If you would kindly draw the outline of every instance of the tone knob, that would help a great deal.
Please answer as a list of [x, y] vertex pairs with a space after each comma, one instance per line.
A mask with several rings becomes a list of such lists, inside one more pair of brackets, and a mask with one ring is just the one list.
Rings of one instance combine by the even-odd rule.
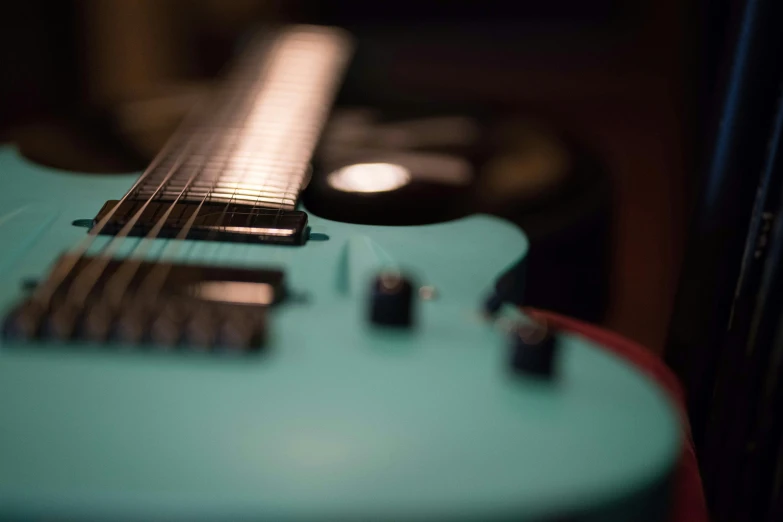
[[370, 320], [372, 324], [391, 327], [410, 328], [413, 324], [413, 314], [414, 298], [413, 285], [410, 279], [397, 272], [387, 271], [377, 275], [372, 284], [370, 299]]
[[558, 338], [545, 322], [534, 321], [517, 327], [512, 333], [511, 346], [511, 361], [512, 370], [517, 374], [536, 377], [543, 379], [551, 379], [555, 376], [558, 351]]

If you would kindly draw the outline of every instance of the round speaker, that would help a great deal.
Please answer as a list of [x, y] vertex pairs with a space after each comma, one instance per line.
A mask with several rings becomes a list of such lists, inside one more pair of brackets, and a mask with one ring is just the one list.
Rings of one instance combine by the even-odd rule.
[[601, 321], [607, 306], [611, 233], [611, 186], [606, 172], [596, 157], [569, 135], [521, 116], [455, 108], [435, 109], [400, 107], [341, 107], [336, 109], [325, 132], [314, 162], [314, 175], [303, 199], [309, 211], [333, 220], [379, 225], [413, 225], [444, 221], [475, 213], [489, 213], [517, 223], [526, 233], [532, 245], [524, 267], [524, 293], [514, 298], [521, 304], [548, 309], [591, 321]]

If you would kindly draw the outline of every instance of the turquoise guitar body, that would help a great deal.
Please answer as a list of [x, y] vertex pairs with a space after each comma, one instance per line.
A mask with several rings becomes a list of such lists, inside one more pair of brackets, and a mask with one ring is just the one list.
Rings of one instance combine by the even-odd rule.
[[[0, 518], [10, 520], [484, 520], [664, 520], [669, 486], [679, 449], [678, 418], [663, 393], [636, 370], [580, 337], [561, 334], [557, 376], [551, 383], [515, 375], [508, 369], [509, 342], [501, 323], [518, 319], [516, 310], [504, 309], [498, 321], [485, 320], [478, 311], [498, 275], [526, 255], [524, 233], [505, 221], [482, 215], [426, 226], [378, 227], [338, 223], [310, 215], [311, 237], [302, 247], [183, 240], [176, 249], [165, 249], [171, 239], [156, 239], [145, 257], [156, 260], [162, 253], [181, 263], [283, 269], [290, 289], [301, 297], [270, 309], [268, 346], [262, 354], [232, 357], [183, 351], [156, 353], [155, 347], [105, 346], [82, 342], [65, 343], [0, 341]], [[43, 279], [55, 259], [87, 235], [80, 221], [94, 217], [105, 201], [125, 194], [138, 175], [90, 175], [59, 171], [26, 162], [11, 146], [0, 149], [0, 308], [5, 312], [25, 297], [25, 282]], [[391, 266], [436, 289], [436, 298], [415, 302], [415, 327], [405, 332], [374, 327], [367, 320], [369, 285], [374, 272]], [[127, 237], [117, 256], [129, 251], [141, 240]], [[98, 251], [109, 239], [99, 236], [91, 250]]]

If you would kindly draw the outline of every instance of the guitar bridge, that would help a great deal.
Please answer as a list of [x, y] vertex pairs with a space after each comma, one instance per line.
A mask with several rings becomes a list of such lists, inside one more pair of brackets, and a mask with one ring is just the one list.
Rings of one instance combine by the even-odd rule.
[[[9, 313], [4, 322], [3, 334], [5, 339], [17, 341], [49, 341], [61, 343], [81, 342], [153, 348], [168, 350], [251, 353], [260, 351], [266, 338], [268, 309], [285, 298], [283, 271], [278, 270], [231, 268], [124, 260], [109, 260], [84, 299], [74, 302], [73, 294], [80, 282], [77, 278], [99, 258], [83, 257], [72, 268], [64, 256], [53, 268], [49, 278], [62, 281], [47, 303], [40, 303], [34, 294]], [[123, 278], [128, 282], [125, 295], [118, 300], [109, 298]], [[161, 282], [154, 293], [144, 293], [150, 281], [157, 279]]]
[[[164, 238], [176, 237], [186, 229], [186, 239], [278, 244], [287, 245], [303, 245], [307, 238], [307, 215], [304, 211], [252, 207], [244, 204], [182, 201], [149, 201], [128, 232], [129, 236], [144, 236], [166, 215], [158, 236]], [[114, 235], [129, 223], [146, 202], [133, 199], [122, 201], [112, 200], [106, 202], [93, 221], [93, 228], [111, 212], [110, 217], [104, 226], [96, 231], [102, 235]]]

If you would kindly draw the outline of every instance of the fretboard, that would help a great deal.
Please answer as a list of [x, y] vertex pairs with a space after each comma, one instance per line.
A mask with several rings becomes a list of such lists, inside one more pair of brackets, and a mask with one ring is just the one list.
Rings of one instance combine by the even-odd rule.
[[196, 108], [194, 114], [184, 123], [151, 165], [129, 195], [133, 199], [170, 201], [226, 203], [292, 210], [308, 178], [310, 161], [341, 79], [350, 54], [350, 40], [338, 29], [312, 26], [292, 26], [253, 41], [207, 104]]

